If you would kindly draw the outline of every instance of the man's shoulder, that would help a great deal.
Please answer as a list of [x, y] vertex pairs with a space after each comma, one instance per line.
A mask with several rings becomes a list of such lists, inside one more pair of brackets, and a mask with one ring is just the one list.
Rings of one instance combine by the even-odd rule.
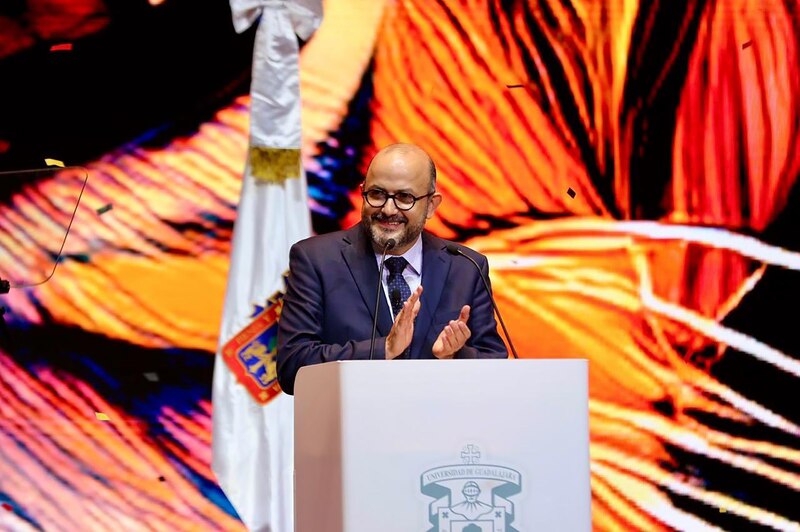
[[426, 231], [426, 243], [436, 249], [440, 249], [449, 252], [450, 249], [456, 248], [480, 264], [486, 261], [486, 257], [479, 252], [461, 243], [438, 237]]
[[309, 237], [295, 243], [293, 247], [301, 250], [307, 253], [321, 252], [325, 252], [340, 248], [345, 245], [351, 242], [354, 237], [353, 233], [356, 228], [355, 226], [348, 229], [335, 231]]

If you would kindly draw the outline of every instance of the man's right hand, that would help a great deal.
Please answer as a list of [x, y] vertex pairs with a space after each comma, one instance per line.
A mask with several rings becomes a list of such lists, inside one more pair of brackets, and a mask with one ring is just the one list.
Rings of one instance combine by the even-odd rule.
[[391, 329], [389, 334], [386, 339], [385, 348], [385, 357], [387, 360], [396, 358], [408, 348], [413, 338], [414, 325], [414, 321], [420, 309], [421, 304], [420, 297], [423, 289], [420, 285], [404, 304]]

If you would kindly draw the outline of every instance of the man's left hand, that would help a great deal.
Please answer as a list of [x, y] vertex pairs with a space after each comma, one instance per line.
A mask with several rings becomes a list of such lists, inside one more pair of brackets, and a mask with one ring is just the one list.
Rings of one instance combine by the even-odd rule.
[[444, 328], [434, 343], [432, 349], [433, 355], [438, 358], [453, 358], [456, 352], [462, 348], [471, 335], [471, 330], [467, 327], [470, 311], [470, 305], [465, 305], [461, 310], [460, 314], [457, 320], [453, 320], [447, 325]]

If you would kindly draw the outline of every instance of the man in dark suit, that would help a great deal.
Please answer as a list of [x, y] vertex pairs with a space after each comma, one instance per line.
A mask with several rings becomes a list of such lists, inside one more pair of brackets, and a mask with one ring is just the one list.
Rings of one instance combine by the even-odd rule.
[[[303, 366], [331, 361], [369, 359], [380, 261], [389, 240], [394, 240], [395, 246], [388, 250], [378, 309], [377, 334], [372, 357], [378, 359], [410, 358], [508, 358], [506, 347], [498, 333], [491, 302], [476, 268], [467, 258], [449, 254], [446, 247], [452, 243], [422, 230], [443, 199], [435, 188], [436, 171], [433, 161], [420, 147], [407, 144], [395, 144], [381, 150], [372, 160], [362, 187], [362, 222], [349, 229], [310, 238], [297, 243], [290, 249], [290, 270], [278, 331], [277, 366], [279, 384], [286, 393], [293, 394], [296, 372]], [[488, 280], [488, 263], [484, 256], [461, 245], [461, 250], [477, 261]]]

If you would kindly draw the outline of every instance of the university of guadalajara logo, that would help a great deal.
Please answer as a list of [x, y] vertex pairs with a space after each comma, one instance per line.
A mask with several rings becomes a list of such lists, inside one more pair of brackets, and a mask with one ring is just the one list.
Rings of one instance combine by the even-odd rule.
[[223, 346], [222, 355], [228, 367], [236, 376], [238, 382], [244, 385], [254, 399], [260, 404], [266, 404], [282, 391], [277, 380], [276, 357], [277, 335], [277, 323], [281, 312], [283, 295], [280, 291], [271, 296], [264, 307], [255, 305], [251, 320], [245, 327]]
[[518, 471], [499, 465], [480, 464], [481, 452], [477, 445], [467, 443], [461, 453], [462, 464], [441, 466], [424, 472], [421, 477], [421, 492], [435, 499], [429, 506], [429, 521], [433, 526], [427, 532], [519, 532], [511, 525], [515, 516], [514, 503], [507, 499], [521, 492], [521, 477]]

